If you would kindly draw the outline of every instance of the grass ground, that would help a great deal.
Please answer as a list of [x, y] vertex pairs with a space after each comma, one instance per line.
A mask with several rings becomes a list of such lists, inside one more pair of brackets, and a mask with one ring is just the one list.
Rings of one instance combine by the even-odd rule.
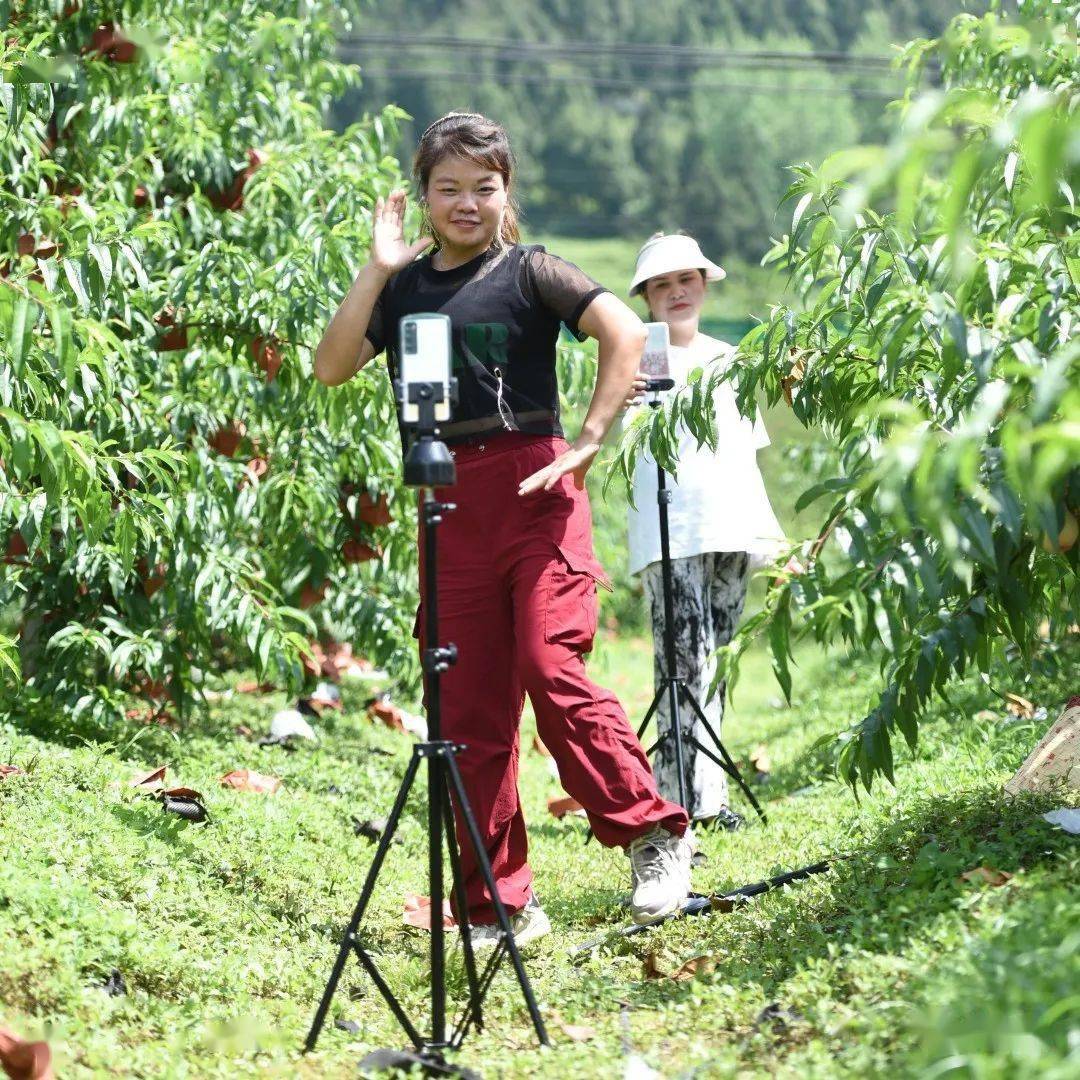
[[[627, 864], [621, 853], [584, 845], [581, 819], [551, 820], [544, 805], [559, 789], [539, 754], [524, 751], [522, 783], [540, 895], [557, 929], [526, 951], [526, 961], [556, 1044], [549, 1053], [536, 1050], [510, 973], [496, 979], [485, 1032], [470, 1039], [461, 1059], [488, 1076], [569, 1078], [626, 1075], [632, 1053], [665, 1077], [1075, 1077], [1080, 1067], [1080, 932], [1074, 910], [1080, 868], [1076, 840], [1041, 820], [1046, 802], [1003, 800], [1000, 786], [1048, 724], [1003, 715], [983, 685], [959, 687], [898, 770], [896, 790], [885, 785], [858, 802], [831, 779], [820, 740], [860, 714], [872, 676], [865, 668], [806, 653], [792, 706], [781, 708], [763, 657], [750, 659], [724, 736], [740, 760], [759, 742], [767, 743], [773, 771], [760, 790], [771, 820], [739, 833], [701, 836], [709, 860], [695, 878], [701, 890], [721, 890], [829, 856], [835, 869], [729, 914], [676, 922], [570, 962], [566, 949], [622, 923]], [[359, 1023], [359, 1034], [330, 1027], [310, 1058], [297, 1053], [373, 848], [354, 834], [349, 819], [384, 815], [411, 748], [407, 737], [368, 723], [360, 709], [364, 690], [346, 689], [346, 710], [321, 723], [322, 742], [294, 753], [262, 747], [235, 732], [239, 724], [263, 731], [282, 698], [228, 697], [183, 735], [135, 724], [111, 731], [70, 731], [49, 717], [0, 728], [0, 759], [26, 770], [0, 782], [0, 1025], [51, 1041], [62, 1077], [351, 1077], [362, 1051], [403, 1041], [371, 983], [353, 966], [332, 1015]], [[423, 807], [414, 801], [370, 912], [368, 942], [414, 1013], [425, 1008], [427, 935], [401, 925], [403, 894], [425, 891]], [[596, 679], [614, 687], [635, 716], [649, 699], [650, 647], [642, 640], [606, 638], [592, 663]], [[127, 786], [142, 768], [165, 763], [171, 780], [203, 791], [213, 820], [206, 825], [185, 824]], [[1022, 692], [1055, 714], [1080, 672], [1075, 664], [1052, 677], [1036, 673]], [[244, 766], [283, 778], [284, 791], [268, 796], [224, 790], [216, 778]], [[979, 865], [1014, 875], [1001, 888], [959, 877]], [[663, 975], [703, 956], [697, 976], [679, 982]], [[112, 997], [101, 987], [117, 969], [127, 993]]]

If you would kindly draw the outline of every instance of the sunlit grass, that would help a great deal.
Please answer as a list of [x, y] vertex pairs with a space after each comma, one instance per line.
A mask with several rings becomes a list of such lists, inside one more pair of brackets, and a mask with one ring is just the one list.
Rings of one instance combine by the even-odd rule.
[[[548, 817], [545, 800], [561, 791], [525, 730], [521, 780], [539, 892], [556, 932], [527, 951], [527, 963], [557, 1047], [537, 1052], [512, 977], [500, 974], [490, 1000], [487, 1029], [469, 1040], [463, 1059], [488, 1075], [566, 1077], [620, 1075], [629, 1048], [665, 1076], [824, 1076], [925, 1075], [934, 1063], [958, 1054], [955, 1076], [1065, 1075], [1076, 1063], [1077, 944], [1073, 900], [1078, 864], [1075, 841], [1040, 820], [1041, 804], [1004, 802], [1000, 785], [1038, 737], [1040, 724], [973, 714], [994, 702], [985, 690], [961, 687], [899, 768], [897, 790], [884, 786], [859, 801], [833, 781], [820, 737], [847, 725], [868, 701], [872, 672], [812, 653], [803, 657], [792, 707], [782, 706], [765, 657], [751, 657], [723, 735], [740, 762], [759, 741], [767, 744], [773, 773], [761, 790], [771, 821], [735, 834], [702, 834], [709, 862], [696, 873], [699, 890], [722, 890], [830, 856], [835, 869], [731, 914], [677, 922], [571, 962], [566, 949], [621, 925], [628, 872], [624, 855], [584, 842], [584, 821]], [[350, 966], [332, 1015], [360, 1023], [359, 1036], [330, 1027], [310, 1059], [297, 1053], [373, 849], [353, 833], [350, 818], [385, 815], [411, 745], [406, 737], [371, 725], [360, 712], [364, 690], [346, 687], [346, 712], [321, 721], [322, 743], [287, 755], [234, 734], [238, 723], [263, 731], [281, 698], [222, 700], [183, 738], [162, 729], [68, 732], [41, 721], [0, 729], [0, 757], [27, 770], [0, 783], [0, 1023], [51, 1040], [62, 1076], [232, 1077], [237, 1075], [350, 1076], [363, 1050], [404, 1043], [390, 1015], [358, 966]], [[404, 893], [426, 891], [422, 788], [376, 892], [365, 932], [392, 982], [421, 1019], [426, 1007], [426, 936], [400, 924]], [[651, 698], [651, 645], [643, 640], [603, 640], [592, 665], [597, 680], [616, 689], [634, 719]], [[169, 780], [202, 790], [213, 818], [209, 826], [186, 825], [126, 786], [139, 768], [170, 765]], [[272, 797], [225, 791], [216, 781], [228, 769], [246, 766], [282, 777], [285, 791]], [[648, 953], [664, 973], [701, 954], [711, 958], [709, 970], [686, 982], [644, 977]], [[1069, 678], [1038, 678], [1024, 693], [1056, 712]], [[963, 883], [959, 873], [982, 864], [1015, 874], [1002, 889]], [[128, 994], [110, 998], [100, 986], [115, 968], [123, 974]], [[773, 1003], [785, 1011], [786, 1024], [758, 1018]], [[564, 1023], [591, 1030], [584, 1043], [567, 1038]]]

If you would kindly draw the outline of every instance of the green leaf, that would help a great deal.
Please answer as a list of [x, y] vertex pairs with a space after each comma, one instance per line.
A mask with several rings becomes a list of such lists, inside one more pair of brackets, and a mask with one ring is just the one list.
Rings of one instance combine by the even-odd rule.
[[91, 241], [88, 245], [88, 250], [97, 264], [101, 277], [103, 290], [107, 292], [113, 275], [113, 269], [111, 251], [107, 246]]
[[26, 356], [37, 314], [37, 305], [32, 303], [29, 297], [21, 296], [16, 299], [8, 336], [7, 351], [17, 374], [21, 373]]
[[77, 260], [70, 258], [64, 258], [63, 265], [65, 275], [74, 292], [83, 310], [88, 313], [91, 307], [91, 303], [87, 288], [86, 271], [86, 264], [84, 259]]

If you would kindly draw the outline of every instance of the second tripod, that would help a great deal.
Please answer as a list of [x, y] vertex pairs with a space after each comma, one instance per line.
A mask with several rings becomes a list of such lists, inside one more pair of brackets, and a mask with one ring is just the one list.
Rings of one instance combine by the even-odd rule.
[[[671, 501], [671, 489], [667, 486], [665, 469], [657, 462], [657, 497], [659, 518], [664, 625], [664, 671], [652, 702], [637, 732], [639, 741], [666, 696], [669, 706], [669, 725], [646, 751], [650, 756], [669, 739], [673, 744], [679, 804], [689, 812], [685, 754], [685, 741], [726, 772], [738, 785], [763, 822], [767, 821], [767, 816], [722, 742], [718, 733], [710, 723], [700, 703], [679, 673], [675, 637], [673, 590], [668, 509]], [[706, 747], [696, 735], [683, 733], [681, 708], [683, 699], [713, 744], [713, 749]], [[670, 389], [674, 386], [672, 379], [652, 379], [644, 388], [652, 393], [649, 406], [658, 409], [660, 402], [657, 391]]]

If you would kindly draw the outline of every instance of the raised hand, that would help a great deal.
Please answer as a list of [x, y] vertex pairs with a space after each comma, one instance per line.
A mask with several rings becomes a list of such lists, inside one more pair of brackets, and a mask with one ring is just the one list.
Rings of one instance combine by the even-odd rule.
[[422, 251], [433, 243], [433, 238], [429, 236], [422, 237], [410, 245], [405, 242], [403, 226], [407, 202], [405, 190], [400, 189], [392, 192], [386, 199], [378, 197], [372, 216], [372, 237], [370, 259], [375, 266], [389, 274], [402, 269], [414, 260]]

